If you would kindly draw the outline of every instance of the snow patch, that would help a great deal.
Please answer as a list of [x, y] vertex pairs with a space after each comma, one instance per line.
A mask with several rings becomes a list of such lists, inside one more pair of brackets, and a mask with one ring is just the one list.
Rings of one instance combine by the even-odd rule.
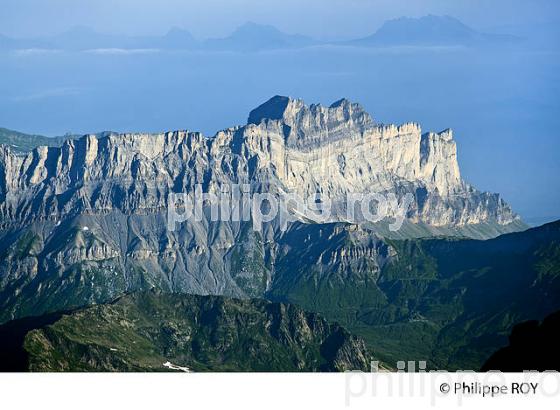
[[184, 367], [173, 364], [171, 362], [167, 361], [168, 362], [163, 363], [163, 366], [168, 368], [172, 370], [176, 370], [185, 372], [189, 373], [190, 371], [191, 370], [187, 367]]

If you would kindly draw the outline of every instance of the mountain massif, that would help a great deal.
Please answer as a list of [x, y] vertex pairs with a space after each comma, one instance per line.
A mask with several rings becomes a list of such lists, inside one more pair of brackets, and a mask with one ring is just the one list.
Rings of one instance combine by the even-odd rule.
[[465, 47], [514, 44], [520, 41], [520, 38], [510, 35], [481, 33], [466, 25], [457, 19], [450, 16], [442, 16], [429, 15], [418, 18], [403, 17], [387, 21], [373, 34], [364, 38], [351, 41], [351, 44], [372, 47], [409, 46], [461, 46]]
[[232, 33], [225, 37], [200, 40], [195, 38], [186, 30], [175, 27], [162, 36], [132, 36], [100, 33], [88, 27], [78, 26], [57, 35], [33, 39], [16, 39], [0, 35], [0, 50], [47, 49], [73, 51], [96, 50], [158, 50], [252, 52], [293, 49], [299, 49], [312, 46], [326, 46], [330, 45], [343, 46], [378, 47], [409, 46], [460, 46], [464, 47], [501, 46], [519, 43], [521, 38], [505, 34], [488, 34], [479, 32], [453, 17], [429, 15], [418, 18], [403, 17], [385, 22], [376, 32], [366, 37], [347, 41], [339, 41], [317, 40], [303, 35], [286, 33], [270, 25], [248, 22], [235, 29]]
[[[156, 134], [117, 134], [108, 132], [63, 140], [58, 145], [23, 148], [14, 136], [0, 150], [0, 324], [70, 310], [69, 317], [58, 317], [25, 337], [26, 352], [33, 354], [38, 346], [49, 353], [32, 360], [36, 369], [96, 369], [110, 370], [158, 368], [165, 357], [178, 366], [203, 369], [205, 353], [209, 369], [257, 369], [238, 358], [241, 344], [223, 346], [203, 329], [195, 329], [212, 349], [202, 352], [182, 335], [175, 341], [183, 346], [179, 352], [157, 337], [170, 322], [197, 324], [196, 305], [207, 307], [215, 317], [228, 321], [222, 307], [235, 316], [238, 308], [258, 316], [275, 305], [210, 298], [158, 296], [165, 312], [139, 327], [137, 322], [146, 320], [144, 296], [119, 298], [125, 294], [156, 289], [162, 293], [212, 295], [247, 299], [266, 298], [276, 302], [294, 304], [343, 325], [366, 341], [374, 356], [393, 366], [396, 360], [428, 360], [430, 367], [477, 369], [503, 344], [512, 326], [522, 320], [539, 319], [559, 308], [559, 223], [519, 233], [527, 227], [498, 194], [480, 192], [461, 178], [452, 131], [423, 132], [418, 124], [386, 125], [377, 122], [359, 105], [343, 99], [327, 107], [277, 95], [251, 112], [246, 125], [228, 128], [209, 138], [197, 132], [179, 131]], [[320, 195], [321, 202], [333, 205], [328, 219], [313, 213], [292, 212], [287, 224], [275, 218], [255, 227], [255, 220], [215, 219], [210, 205], [203, 203], [203, 216], [168, 225], [174, 194], [195, 192], [198, 187], [214, 195], [233, 185], [245, 185], [251, 194], [267, 193], [280, 198], [288, 194], [304, 199]], [[277, 345], [283, 361], [269, 370], [362, 368], [362, 361], [340, 365], [321, 354], [328, 333], [308, 323], [310, 348], [300, 345], [291, 356], [283, 355], [292, 348], [265, 329], [249, 343]], [[85, 323], [96, 322], [108, 335], [128, 332], [154, 354], [146, 361], [131, 357], [139, 352], [111, 353], [113, 340], [76, 339]], [[357, 193], [392, 198], [384, 219], [372, 221], [363, 209], [349, 218], [348, 196]], [[228, 343], [237, 340], [250, 319], [241, 318], [233, 324]], [[169, 317], [168, 304], [185, 303], [192, 307], [185, 315]], [[136, 319], [126, 325], [118, 321], [126, 312]], [[225, 350], [237, 358], [230, 364], [223, 357]], [[87, 345], [99, 343], [101, 347], [88, 351]], [[110, 355], [110, 361], [101, 358], [100, 351]], [[87, 305], [111, 304], [84, 309]]]
[[352, 332], [363, 337], [374, 352], [377, 359], [393, 365], [400, 360], [411, 361], [426, 360], [431, 369], [478, 370], [492, 353], [507, 343], [507, 337], [515, 324], [528, 320], [541, 320], [547, 315], [560, 309], [560, 221], [544, 226], [487, 240], [448, 238], [427, 238], [402, 240], [374, 239], [363, 230], [333, 226], [319, 228], [313, 225], [302, 226], [291, 232], [285, 242], [297, 245], [285, 246], [285, 258], [277, 266], [275, 279], [268, 293], [268, 298], [293, 303], [342, 324]]
[[316, 314], [307, 313], [293, 306], [263, 301], [236, 300], [213, 296], [173, 295], [150, 291], [123, 296], [112, 303], [47, 317], [16, 321], [0, 327], [2, 354], [1, 370], [62, 371], [264, 371], [327, 371], [368, 370], [371, 358], [363, 340], [351, 335], [338, 325], [330, 324]]

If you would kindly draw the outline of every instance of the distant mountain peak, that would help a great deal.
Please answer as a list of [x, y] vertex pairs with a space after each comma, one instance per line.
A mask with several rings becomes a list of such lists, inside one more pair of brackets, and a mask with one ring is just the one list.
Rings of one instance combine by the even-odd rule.
[[422, 35], [431, 34], [440, 36], [451, 35], [454, 37], [458, 35], [472, 35], [477, 32], [466, 25], [456, 18], [447, 15], [443, 16], [429, 15], [418, 18], [403, 17], [385, 22], [382, 27], [378, 30], [376, 34], [382, 34], [389, 30], [391, 35], [398, 34], [391, 31], [396, 30], [404, 31], [410, 34]]
[[196, 43], [196, 39], [194, 37], [189, 31], [179, 27], [174, 26], [164, 36], [158, 45], [167, 48], [179, 48], [186, 47], [194, 45]]
[[354, 41], [355, 44], [378, 46], [404, 46], [408, 45], [435, 46], [465, 46], [480, 45], [495, 42], [512, 41], [512, 37], [481, 33], [468, 26], [456, 18], [448, 15], [439, 16], [435, 15], [428, 15], [417, 18], [411, 17], [402, 17], [386, 21], [373, 35]]
[[248, 51], [255, 51], [267, 49], [280, 49], [304, 47], [316, 43], [311, 38], [297, 34], [288, 34], [271, 25], [261, 24], [250, 22], [246, 22], [233, 31], [230, 35], [224, 38], [212, 39], [207, 40], [206, 44], [212, 48], [217, 49], [222, 49]]
[[192, 34], [187, 30], [180, 27], [174, 26], [172, 26], [165, 35], [166, 37], [173, 36], [183, 36], [192, 37]]
[[231, 36], [238, 34], [244, 34], [249, 33], [251, 34], [257, 32], [259, 33], [264, 32], [279, 34], [284, 34], [277, 28], [271, 25], [265, 24], [256, 23], [252, 21], [248, 21], [235, 29]]

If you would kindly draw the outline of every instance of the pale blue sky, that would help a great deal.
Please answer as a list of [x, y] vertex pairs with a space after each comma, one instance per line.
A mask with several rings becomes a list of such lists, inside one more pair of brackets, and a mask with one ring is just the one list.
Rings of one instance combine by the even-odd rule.
[[272, 24], [288, 32], [305, 34], [321, 38], [347, 38], [368, 34], [380, 26], [384, 20], [402, 16], [414, 17], [429, 14], [452, 15], [479, 30], [504, 25], [537, 23], [558, 20], [559, 1], [555, 0], [271, 0], [78, 0], [0, 0], [0, 34], [16, 36], [32, 36], [58, 33], [76, 25], [90, 26], [100, 31], [123, 34], [162, 34], [174, 25], [187, 29], [199, 37], [224, 36], [246, 21]]

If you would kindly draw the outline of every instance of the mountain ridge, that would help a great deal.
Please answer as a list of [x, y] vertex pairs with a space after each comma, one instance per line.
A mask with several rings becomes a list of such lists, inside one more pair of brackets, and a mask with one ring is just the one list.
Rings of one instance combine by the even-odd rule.
[[370, 238], [358, 230], [346, 234], [328, 235], [329, 241], [321, 238], [314, 226], [303, 226], [284, 239], [287, 243], [305, 244], [288, 248], [276, 272], [268, 299], [296, 304], [307, 310], [318, 312], [329, 320], [338, 322], [367, 341], [385, 363], [393, 364], [400, 360], [426, 360], [430, 369], [465, 370], [478, 370], [494, 352], [507, 343], [507, 337], [516, 324], [528, 320], [539, 320], [560, 309], [560, 220], [527, 231], [511, 233], [487, 240], [448, 238], [428, 238], [399, 240]]
[[[401, 360], [427, 360], [431, 368], [478, 369], [503, 343], [513, 324], [523, 320], [538, 319], [559, 308], [559, 222], [513, 234], [497, 235], [526, 228], [499, 195], [479, 192], [461, 178], [453, 132], [423, 132], [418, 124], [388, 125], [378, 123], [359, 105], [342, 98], [327, 107], [277, 95], [251, 112], [245, 125], [225, 129], [208, 138], [200, 133], [184, 131], [150, 134], [117, 134], [109, 132], [67, 140], [57, 147], [38, 147], [23, 153], [14, 153], [8, 145], [0, 148], [0, 322], [107, 303], [127, 293], [155, 289], [164, 293], [214, 295], [243, 299], [265, 298], [277, 302], [294, 304], [339, 323], [364, 339], [385, 364]], [[211, 206], [203, 206], [201, 219], [190, 218], [169, 228], [170, 196], [175, 193], [193, 193], [198, 185], [206, 192], [217, 193], [236, 184], [247, 185], [252, 194], [284, 195], [287, 191], [304, 197], [318, 192], [337, 207], [329, 220], [319, 220], [302, 213], [284, 225], [274, 218], [255, 228], [254, 219], [237, 221], [213, 219]], [[413, 196], [401, 230], [394, 232], [384, 221], [375, 223], [362, 218], [348, 222], [343, 211], [344, 197], [355, 192]], [[484, 241], [435, 235], [497, 238]], [[98, 360], [108, 357], [93, 348], [92, 355]], [[189, 366], [176, 360], [176, 366]]]
[[[417, 198], [416, 206], [430, 206], [430, 201], [423, 199], [417, 189], [427, 189], [427, 193], [438, 193], [433, 198], [438, 201], [453, 201], [456, 195], [467, 197], [476, 192], [461, 179], [452, 131], [448, 129], [440, 133], [422, 133], [419, 124], [407, 123], [400, 126], [377, 124], [361, 106], [342, 99], [328, 107], [317, 104], [307, 105], [301, 100], [276, 96], [252, 111], [245, 126], [226, 129], [209, 138], [195, 132], [178, 131], [159, 134], [122, 134], [106, 133], [84, 136], [77, 140], [67, 140], [59, 147], [36, 148], [27, 160], [11, 155], [9, 148], [3, 151], [4, 180], [0, 191], [6, 195], [16, 187], [33, 189], [36, 183], [55, 183], [58, 174], [72, 164], [74, 151], [92, 164], [102, 161], [105, 168], [115, 166], [102, 159], [101, 149], [113, 150], [121, 143], [129, 152], [129, 160], [138, 155], [138, 161], [150, 161], [172, 152], [184, 144], [191, 145], [192, 154], [204, 157], [237, 154], [239, 143], [249, 151], [242, 156], [253, 156], [260, 164], [260, 168], [278, 178], [283, 190], [296, 192], [306, 198], [317, 192], [325, 192], [332, 200], [350, 191], [343, 186], [349, 183], [354, 192], [370, 192], [374, 190], [381, 193], [392, 190], [403, 180], [419, 185], [411, 191]], [[493, 217], [500, 225], [507, 225], [519, 219], [499, 197], [485, 195], [484, 201], [493, 201], [481, 206], [496, 207], [482, 216], [480, 222]], [[429, 224], [437, 225], [478, 223], [478, 217], [464, 220], [442, 215], [433, 220], [427, 215], [415, 217], [407, 214], [407, 218], [420, 222], [424, 217]], [[18, 210], [5, 208], [11, 201], [4, 201], [2, 213], [7, 217], [24, 217]], [[368, 169], [365, 173], [362, 166], [350, 172], [344, 162], [351, 161], [354, 168], [358, 158], [366, 161]], [[30, 167], [25, 173], [34, 175], [23, 180], [13, 171], [25, 164]], [[217, 179], [239, 180], [238, 175], [216, 175]], [[58, 163], [51, 171], [46, 167], [48, 158]], [[307, 158], [309, 165], [301, 164], [302, 158]], [[171, 178], [177, 172], [168, 168]], [[150, 179], [156, 175], [145, 174]], [[470, 217], [467, 213], [459, 218]], [[325, 178], [330, 181], [325, 187]], [[243, 178], [254, 178], [248, 174]]]
[[512, 44], [520, 41], [518, 37], [502, 34], [489, 34], [478, 32], [452, 16], [442, 16], [428, 15], [418, 18], [402, 17], [387, 21], [372, 35], [359, 39], [350, 41], [351, 44], [369, 46], [474, 46], [496, 44]]
[[152, 290], [124, 295], [109, 303], [24, 321], [15, 321], [0, 327], [3, 360], [0, 367], [4, 371], [169, 371], [173, 369], [187, 371], [332, 371], [368, 370], [371, 357], [362, 340], [352, 335], [339, 325], [328, 323], [318, 315], [306, 312], [294, 306], [258, 300], [237, 300], [214, 296], [176, 295], [159, 293]]
[[513, 35], [480, 33], [451, 16], [440, 16], [428, 15], [420, 18], [403, 17], [387, 21], [374, 33], [368, 36], [346, 41], [322, 41], [300, 34], [288, 34], [271, 25], [257, 23], [249, 21], [239, 26], [228, 35], [221, 38], [195, 39], [189, 31], [178, 27], [173, 27], [166, 33], [160, 36], [132, 36], [100, 33], [93, 29], [85, 26], [77, 26], [57, 35], [39, 39], [15, 39], [5, 36], [0, 36], [0, 49], [27, 48], [51, 48], [77, 51], [91, 49], [121, 48], [126, 49], [145, 49], [160, 48], [164, 50], [204, 50], [253, 52], [310, 47], [323, 45], [381, 47], [394, 46], [455, 46], [459, 45], [472, 47], [511, 44], [519, 43], [521, 39]]
[[[213, 294], [235, 297], [263, 297], [275, 279], [278, 259], [284, 257], [285, 240], [304, 227], [329, 231], [333, 238], [357, 238], [371, 238], [371, 246], [383, 239], [451, 235], [485, 238], [525, 227], [499, 195], [479, 192], [461, 179], [452, 132], [422, 133], [419, 126], [411, 123], [400, 126], [378, 124], [358, 105], [343, 99], [329, 106], [307, 105], [300, 100], [277, 96], [253, 112], [254, 123], [226, 129], [207, 139], [200, 133], [183, 131], [154, 134], [127, 134], [103, 133], [64, 141], [60, 147], [38, 147], [27, 153], [14, 153], [8, 146], [0, 146], [0, 274], [0, 321], [111, 300], [123, 292], [154, 288], [180, 293]], [[255, 228], [255, 220], [214, 220], [209, 206], [200, 220], [192, 218], [168, 228], [173, 193], [194, 193], [199, 185], [206, 192], [215, 193], [237, 184], [250, 186], [250, 194], [292, 195], [306, 199], [320, 192], [332, 205], [333, 212], [327, 221], [317, 221], [313, 215], [294, 212], [285, 226], [278, 217]], [[390, 230], [397, 211], [378, 223], [370, 223], [360, 212], [349, 222], [346, 197], [359, 192], [401, 197], [408, 193], [413, 199], [404, 215], [403, 231]], [[277, 114], [271, 118], [258, 114], [272, 111]]]

